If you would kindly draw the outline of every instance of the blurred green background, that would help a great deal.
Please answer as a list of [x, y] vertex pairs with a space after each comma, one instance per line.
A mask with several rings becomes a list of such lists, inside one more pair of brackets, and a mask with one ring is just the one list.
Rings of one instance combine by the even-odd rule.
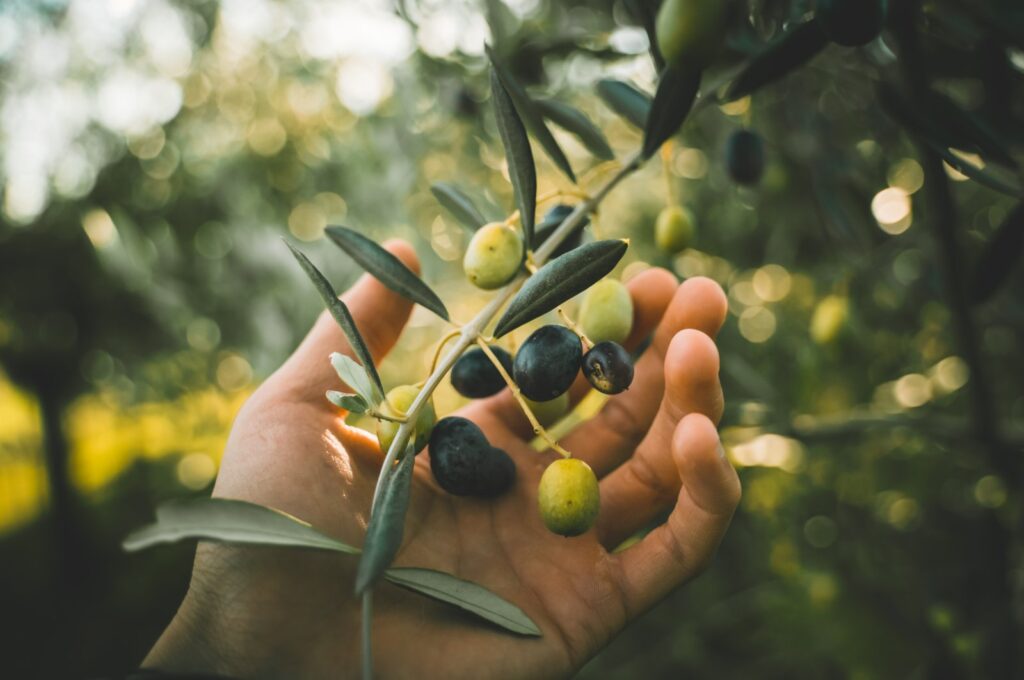
[[[635, 2], [406, 0], [400, 13], [385, 0], [45, 0], [9, 0], [0, 7], [0, 181], [0, 602], [4, 677], [80, 677], [134, 668], [170, 618], [187, 585], [193, 546], [183, 545], [126, 556], [118, 543], [165, 499], [209, 493], [229, 425], [240, 404], [295, 346], [321, 306], [280, 239], [297, 241], [341, 289], [359, 274], [321, 235], [326, 224], [343, 223], [379, 238], [403, 237], [417, 245], [426, 275], [458, 319], [467, 319], [488, 297], [465, 284], [459, 264], [468, 233], [438, 207], [428, 188], [433, 181], [456, 181], [496, 218], [511, 210], [511, 192], [490, 109], [483, 46], [489, 40], [532, 92], [574, 104], [605, 131], [620, 160], [639, 146], [639, 133], [604, 106], [593, 91], [597, 79], [614, 76], [652, 92], [656, 78]], [[745, 485], [742, 506], [711, 570], [638, 622], [584, 669], [582, 677], [832, 678], [1015, 677], [1024, 640], [1024, 553], [1021, 541], [1020, 457], [1024, 446], [1024, 275], [1009, 262], [1006, 282], [984, 305], [961, 304], [980, 254], [1016, 203], [948, 167], [926, 179], [920, 149], [879, 109], [874, 85], [899, 69], [893, 47], [885, 37], [860, 50], [831, 47], [802, 70], [747, 99], [703, 109], [688, 122], [661, 164], [656, 159], [609, 197], [595, 220], [596, 233], [632, 238], [623, 278], [651, 265], [716, 279], [728, 293], [731, 313], [719, 340], [727, 402], [721, 432]], [[931, 86], [986, 121], [1014, 154], [1023, 138], [1024, 16], [1011, 0], [892, 2], [896, 10], [913, 4]], [[736, 18], [712, 83], [812, 8], [802, 0], [750, 0]], [[442, 327], [420, 309], [383, 371], [386, 384], [425, 373]], [[769, 165], [758, 188], [737, 188], [722, 166], [725, 139], [747, 125], [765, 138]], [[655, 249], [651, 230], [669, 191], [698, 217], [694, 246], [672, 259]], [[572, 136], [554, 128], [586, 191], [608, 173]], [[538, 150], [540, 193], [572, 189]], [[951, 187], [956, 213], [927, 198], [939, 185]], [[442, 414], [459, 406], [447, 385], [437, 395]], [[936, 225], [955, 225], [952, 241]]]

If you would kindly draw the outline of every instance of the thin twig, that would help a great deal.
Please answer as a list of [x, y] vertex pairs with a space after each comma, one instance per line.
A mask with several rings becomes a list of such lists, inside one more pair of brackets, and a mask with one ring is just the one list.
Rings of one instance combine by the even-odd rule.
[[504, 367], [487, 344], [483, 337], [477, 337], [477, 343], [490, 360], [508, 386], [517, 402], [531, 424], [534, 433], [544, 439], [547, 444], [565, 458], [571, 458], [571, 453], [561, 447], [558, 443], [539, 422], [522, 395], [519, 387], [508, 374]]

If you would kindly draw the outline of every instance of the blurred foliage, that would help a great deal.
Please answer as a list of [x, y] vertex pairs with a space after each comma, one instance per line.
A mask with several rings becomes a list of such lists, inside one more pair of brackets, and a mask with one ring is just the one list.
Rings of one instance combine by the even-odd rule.
[[[576, 105], [603, 129], [620, 159], [639, 146], [639, 134], [598, 100], [595, 82], [613, 76], [653, 93], [656, 76], [643, 26], [652, 2], [400, 1], [398, 15], [386, 2], [233, 0], [214, 2], [52, 0], [0, 6], [2, 213], [0, 220], [0, 361], [9, 380], [0, 387], [0, 537], [5, 555], [0, 599], [9, 615], [2, 648], [12, 678], [98, 674], [134, 666], [170, 617], [187, 582], [191, 551], [183, 546], [126, 558], [118, 541], [164, 498], [208, 490], [232, 415], [249, 392], [286, 356], [316, 315], [320, 303], [279, 238], [297, 239], [340, 289], [358, 274], [321, 236], [327, 223], [344, 223], [378, 238], [403, 237], [418, 245], [424, 270], [457, 319], [467, 319], [487, 298], [464, 283], [459, 264], [468, 233], [430, 195], [431, 182], [457, 182], [491, 219], [512, 210], [512, 195], [486, 98], [485, 38], [533, 93]], [[985, 126], [1011, 160], [1021, 158], [1024, 15], [1012, 0], [891, 0], [891, 25], [882, 38], [858, 50], [830, 47], [803, 68], [747, 98], [695, 112], [660, 165], [656, 159], [604, 203], [591, 231], [633, 239], [624, 278], [651, 264], [717, 279], [729, 294], [731, 315], [719, 338], [727, 401], [722, 435], [744, 481], [745, 498], [712, 570], [641, 620], [584, 670], [583, 677], [1012, 677], [1024, 616], [1020, 457], [1024, 444], [1023, 273], [1008, 252], [999, 290], [968, 310], [956, 295], [1016, 201], [931, 158], [878, 104], [877, 83], [897, 83], [916, 106], [922, 83]], [[748, 0], [733, 21], [726, 48], [704, 83], [727, 82], [738, 66], [812, 10], [803, 0]], [[426, 372], [441, 326], [419, 309], [397, 350], [381, 368], [386, 386]], [[741, 189], [728, 180], [723, 153], [729, 134], [745, 126], [764, 137], [767, 166], [760, 186]], [[651, 230], [669, 192], [693, 212], [698, 225], [694, 247], [671, 259], [655, 250]], [[606, 171], [573, 136], [554, 130], [585, 190]], [[47, 500], [74, 487], [67, 512], [82, 543], [71, 556], [52, 532], [59, 514]], [[573, 189], [539, 152], [540, 194]], [[973, 166], [1019, 181], [975, 147], [964, 156]], [[446, 386], [435, 399], [442, 414], [459, 406], [458, 397]], [[935, 192], [950, 183], [955, 212]], [[45, 473], [42, 451], [62, 464]], [[948, 110], [929, 99], [929, 120]], [[903, 59], [910, 34], [917, 59]]]

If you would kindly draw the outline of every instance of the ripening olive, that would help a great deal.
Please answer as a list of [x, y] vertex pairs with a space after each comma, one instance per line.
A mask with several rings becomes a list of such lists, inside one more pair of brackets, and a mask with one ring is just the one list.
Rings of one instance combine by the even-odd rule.
[[695, 219], [688, 209], [678, 206], [668, 206], [659, 213], [655, 227], [655, 242], [659, 249], [671, 254], [676, 254], [689, 246], [694, 237], [695, 231]]
[[865, 45], [879, 36], [885, 23], [887, 8], [887, 0], [818, 0], [815, 18], [831, 41], [842, 46], [854, 47]]
[[584, 334], [593, 342], [611, 341], [621, 343], [629, 336], [633, 322], [633, 303], [631, 294], [625, 285], [618, 280], [609, 278], [601, 280], [592, 286], [584, 296], [579, 315], [579, 321]]
[[619, 344], [606, 341], [597, 344], [585, 354], [582, 361], [584, 375], [594, 388], [605, 394], [617, 394], [627, 389], [632, 382], [634, 374], [633, 360], [629, 353]]
[[813, 313], [810, 325], [810, 335], [817, 344], [828, 344], [837, 338], [847, 322], [849, 306], [847, 298], [839, 295], [828, 295], [819, 302]]
[[595, 475], [589, 465], [579, 459], [565, 458], [552, 462], [542, 475], [538, 489], [538, 503], [542, 519], [547, 528], [554, 533], [568, 537], [581, 535], [592, 527], [599, 511], [600, 503], [599, 485]]
[[569, 411], [569, 396], [567, 392], [552, 400], [541, 402], [525, 399], [528, 405], [541, 426], [547, 427], [559, 421]]
[[548, 401], [554, 399], [569, 389], [579, 371], [582, 354], [582, 345], [578, 336], [572, 331], [562, 326], [552, 324], [541, 327], [528, 337], [517, 352], [513, 364], [513, 377], [523, 395], [534, 401]]
[[658, 47], [667, 64], [702, 70], [712, 63], [724, 43], [729, 5], [728, 0], [665, 0], [656, 18], [656, 35]]
[[[407, 411], [419, 393], [419, 388], [409, 385], [396, 387], [389, 391], [385, 400], [380, 405], [378, 410], [384, 415], [396, 418], [404, 417]], [[416, 421], [414, 446], [417, 453], [425, 447], [431, 436], [431, 430], [434, 425], [436, 416], [432, 400], [428, 400], [420, 410]], [[400, 427], [400, 423], [387, 420], [377, 420], [377, 436], [382, 451], [387, 452]]]
[[516, 472], [514, 463], [506, 452], [490, 445], [484, 433], [472, 422], [464, 418], [454, 416], [441, 419], [432, 430], [429, 452], [431, 471], [438, 484], [449, 493], [462, 496], [495, 497], [508, 489], [514, 481]]
[[[474, 348], [463, 354], [455, 364], [451, 372], [451, 382], [456, 391], [463, 396], [474, 399], [482, 399], [493, 395], [500, 391], [505, 386], [505, 382], [500, 373], [482, 349]], [[500, 347], [492, 345], [490, 349], [511, 376], [512, 370], [512, 359], [510, 354]]]
[[763, 172], [765, 163], [763, 142], [759, 135], [748, 130], [738, 130], [729, 137], [726, 146], [726, 165], [728, 173], [735, 183], [742, 185], [753, 185], [760, 181]]
[[[558, 204], [549, 209], [544, 215], [541, 221], [535, 227], [531, 246], [532, 250], [537, 250], [554, 232], [574, 209], [573, 205]], [[583, 229], [589, 222], [589, 218], [585, 218], [575, 227], [568, 237], [563, 240], [551, 255], [551, 259], [564, 254], [580, 245]]]
[[509, 282], [518, 272], [523, 259], [524, 251], [522, 238], [514, 228], [501, 223], [491, 223], [480, 228], [471, 239], [465, 254], [463, 264], [466, 275], [473, 284], [482, 289], [489, 290], [498, 288]]

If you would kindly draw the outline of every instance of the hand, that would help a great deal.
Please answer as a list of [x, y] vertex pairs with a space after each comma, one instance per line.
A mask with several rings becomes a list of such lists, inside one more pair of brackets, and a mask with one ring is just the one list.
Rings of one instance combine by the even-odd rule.
[[[594, 530], [569, 540], [547, 532], [537, 511], [536, 490], [541, 473], [558, 454], [537, 452], [528, 444], [533, 433], [508, 390], [460, 411], [481, 426], [492, 443], [508, 452], [518, 465], [515, 487], [497, 500], [458, 498], [442, 491], [432, 479], [426, 453], [417, 459], [404, 542], [395, 564], [436, 568], [481, 584], [522, 608], [544, 632], [541, 638], [518, 637], [480, 623], [463, 612], [385, 583], [376, 587], [374, 629], [375, 672], [381, 677], [534, 678], [570, 675], [611, 640], [619, 630], [708, 565], [741, 496], [738, 477], [724, 457], [715, 427], [723, 406], [714, 336], [724, 321], [727, 301], [718, 285], [706, 279], [692, 279], [678, 286], [670, 272], [651, 268], [629, 282], [636, 309], [631, 347], [654, 331], [653, 343], [638, 361], [632, 389], [609, 400], [597, 417], [579, 426], [561, 442], [572, 454], [589, 463], [601, 480], [601, 511]], [[292, 549], [202, 543], [198, 550], [190, 589], [179, 612], [144, 664], [168, 670], [216, 672], [239, 677], [352, 677], [359, 671], [359, 601], [352, 593], [357, 560], [350, 556]], [[213, 494], [279, 508], [352, 545], [361, 545], [382, 454], [372, 434], [347, 426], [323, 393], [341, 386], [327, 359], [331, 351], [349, 351], [342, 333], [325, 313], [291, 358], [258, 389], [236, 417]], [[409, 317], [411, 304], [366, 275], [344, 297], [376, 360], [386, 356]], [[612, 553], [617, 545], [671, 509], [668, 520], [627, 550]], [[413, 250], [401, 241], [386, 246], [414, 270], [418, 267]], [[581, 377], [571, 392], [577, 401], [589, 387]]]

